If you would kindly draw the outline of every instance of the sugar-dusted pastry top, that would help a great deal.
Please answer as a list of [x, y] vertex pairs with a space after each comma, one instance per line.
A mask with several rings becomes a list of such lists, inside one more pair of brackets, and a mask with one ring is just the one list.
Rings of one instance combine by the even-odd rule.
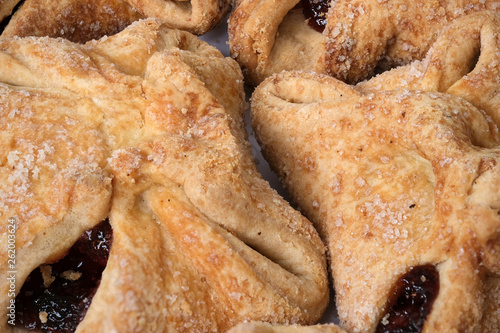
[[[274, 76], [259, 86], [252, 97], [253, 125], [268, 160], [279, 173], [294, 199], [325, 237], [329, 251], [337, 306], [341, 323], [348, 331], [372, 331], [379, 325], [390, 324], [389, 307], [397, 314], [400, 309], [393, 309], [395, 295], [403, 298], [412, 296], [401, 292], [407, 284], [424, 292], [418, 296], [429, 300], [424, 317], [414, 320], [423, 325], [423, 332], [433, 332], [439, 327], [445, 331], [466, 327], [470, 329], [477, 328], [483, 317], [483, 301], [490, 291], [484, 289], [485, 275], [499, 275], [498, 259], [500, 219], [498, 215], [500, 176], [499, 130], [483, 112], [462, 99], [436, 92], [406, 91], [379, 91], [364, 96], [349, 86], [325, 76], [292, 72]], [[419, 307], [405, 310], [418, 313], [421, 303], [415, 302]]]
[[7, 36], [39, 36], [62, 37], [77, 43], [83, 43], [87, 41], [118, 33], [131, 23], [139, 19], [150, 18], [157, 18], [170, 28], [181, 29], [199, 35], [203, 34], [215, 27], [231, 8], [231, 0], [195, 0], [191, 1], [165, 0], [92, 0], [88, 1], [66, 0], [57, 1], [47, 0], [26, 0], [14, 14], [8, 23], [2, 35]]
[[443, 29], [425, 58], [421, 61], [415, 61], [405, 66], [398, 67], [356, 85], [357, 90], [364, 93], [377, 90], [384, 90], [407, 89], [443, 92], [464, 98], [486, 112], [499, 127], [500, 125], [500, 111], [498, 107], [500, 103], [500, 94], [498, 94], [500, 83], [500, 17], [496, 12], [484, 11], [465, 16]]
[[321, 324], [309, 326], [289, 325], [271, 325], [266, 323], [258, 322], [252, 323], [245, 323], [239, 324], [229, 331], [227, 333], [344, 333], [346, 332], [337, 325], [329, 324]]
[[121, 31], [132, 22], [144, 17], [124, 0], [94, 0], [86, 1], [64, 0], [56, 1], [46, 0], [42, 1], [26, 0], [17, 9], [6, 25], [2, 35], [8, 37], [17, 36], [21, 37], [36, 36], [62, 37], [74, 42], [81, 43], [94, 39], [98, 39], [106, 35], [113, 35]]
[[[82, 45], [59, 39], [27, 37], [0, 39], [0, 199], [0, 246], [7, 249], [9, 233], [13, 230], [16, 238], [16, 298], [29, 306], [18, 310], [16, 326], [0, 321], [1, 332], [25, 332], [23, 325], [45, 330], [64, 327], [77, 332], [223, 332], [242, 321], [307, 324], [317, 321], [328, 303], [328, 286], [324, 246], [312, 224], [286, 202], [263, 180], [255, 167], [243, 127], [244, 99], [242, 74], [236, 62], [187, 32], [169, 29], [154, 19], [134, 23], [118, 34]], [[0, 289], [4, 296], [9, 294], [9, 255], [3, 252], [0, 258]], [[1, 314], [6, 319], [11, 298], [1, 296]], [[70, 307], [79, 307], [80, 314], [71, 313]]]
[[0, 22], [5, 18], [9, 16], [12, 12], [15, 7], [20, 1], [21, 0], [0, 0]]
[[[381, 69], [386, 69], [423, 58], [442, 28], [463, 15], [482, 10], [498, 10], [499, 3], [495, 0], [461, 1], [434, 1], [377, 0], [367, 1], [289, 0], [277, 2], [272, 0], [235, 0], [235, 7], [229, 18], [229, 42], [232, 54], [244, 69], [249, 82], [256, 85], [271, 74], [287, 70], [309, 70], [331, 75], [349, 83], [355, 83], [368, 78]], [[318, 23], [311, 24], [311, 22], [319, 22], [324, 25], [318, 30]]]
[[[486, 13], [463, 18], [443, 34], [447, 40], [438, 39], [428, 59], [422, 63], [423, 75], [413, 79], [415, 66], [393, 71], [354, 87], [324, 75], [304, 72], [286, 72], [270, 77], [257, 88], [252, 97], [253, 126], [265, 154], [302, 210], [316, 225], [327, 242], [339, 316], [342, 325], [347, 331], [366, 332], [408, 331], [410, 325], [422, 332], [451, 331], [496, 332], [499, 323], [500, 231], [500, 132], [494, 116], [500, 106], [493, 92], [499, 90], [497, 59], [498, 53], [498, 16]], [[443, 76], [456, 80], [441, 86]], [[477, 63], [471, 62], [472, 54], [479, 54]], [[453, 42], [460, 38], [463, 42], [459, 47]]]

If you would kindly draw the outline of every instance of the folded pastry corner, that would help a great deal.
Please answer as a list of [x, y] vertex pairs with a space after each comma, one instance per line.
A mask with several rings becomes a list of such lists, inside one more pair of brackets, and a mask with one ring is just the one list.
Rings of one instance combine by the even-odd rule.
[[245, 70], [249, 81], [255, 85], [272, 74], [287, 70], [304, 70], [327, 74], [349, 83], [356, 83], [370, 77], [381, 69], [386, 69], [422, 59], [435, 40], [441, 29], [457, 18], [478, 11], [489, 10], [498, 11], [497, 1], [427, 1], [423, 2], [405, 1], [295, 0], [290, 0], [277, 2], [272, 0], [242, 0], [235, 3], [234, 9], [229, 18], [229, 41], [231, 52]]
[[79, 43], [83, 43], [95, 39], [116, 34], [133, 22], [146, 18], [157, 18], [170, 28], [184, 30], [199, 35], [203, 34], [215, 27], [228, 12], [231, 6], [231, 0], [196, 0], [192, 1], [178, 0], [149, 0], [145, 1], [127, 0], [92, 0], [83, 2], [75, 0], [51, 1], [25, 0], [10, 19], [3, 32], [2, 36], [38, 36], [61, 37]]
[[498, 321], [499, 298], [497, 282], [499, 274], [500, 224], [498, 186], [500, 182], [500, 134], [484, 111], [462, 98], [441, 92], [403, 89], [397, 90], [374, 90], [365, 94], [333, 78], [321, 74], [298, 72], [284, 72], [266, 79], [253, 93], [251, 110], [253, 127], [266, 157], [279, 174], [292, 197], [326, 240], [336, 295], [336, 302], [341, 324], [349, 332], [383, 332], [406, 331], [426, 332], [477, 331], [486, 321], [489, 333]]
[[[490, 11], [483, 11], [461, 17], [445, 28], [438, 36], [425, 58], [421, 61], [415, 61], [407, 65], [398, 67], [356, 85], [356, 89], [366, 94], [371, 91], [405, 89], [432, 91], [441, 92], [464, 98], [485, 112], [497, 126], [500, 126], [500, 114], [498, 108], [500, 101], [498, 90], [500, 86], [500, 36], [500, 14]], [[459, 39], [460, 43], [455, 42]]]
[[[224, 332], [241, 321], [311, 324], [318, 320], [328, 303], [329, 293], [324, 246], [312, 224], [286, 202], [263, 180], [255, 167], [243, 129], [244, 96], [242, 74], [236, 62], [189, 33], [166, 28], [155, 19], [136, 21], [119, 34], [80, 45], [64, 39], [40, 38], [1, 38], [0, 43], [0, 138], [0, 206], [2, 246], [15, 248], [15, 263], [8, 252], [0, 260], [2, 332], [51, 331], [104, 332]], [[17, 307], [12, 311], [8, 307], [14, 300]]]
[[187, 31], [197, 35], [202, 35], [213, 28], [227, 15], [231, 8], [231, 0], [150, 0], [146, 1], [140, 0], [127, 0], [134, 8], [146, 17], [153, 17], [162, 20], [167, 26]]
[[77, 43], [83, 43], [87, 41], [116, 34], [133, 22], [144, 17], [125, 1], [121, 0], [92, 0], [83, 2], [71, 0], [51, 1], [46, 0], [42, 1], [25, 0], [13, 14], [2, 32], [2, 36], [8, 37], [19, 36], [17, 37], [38, 36], [61, 37]]

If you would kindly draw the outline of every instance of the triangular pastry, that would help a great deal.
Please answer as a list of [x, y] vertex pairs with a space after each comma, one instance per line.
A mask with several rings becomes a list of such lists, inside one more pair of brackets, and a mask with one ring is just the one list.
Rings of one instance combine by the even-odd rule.
[[[1, 332], [27, 332], [26, 327], [46, 331], [107, 332], [223, 332], [242, 321], [308, 324], [316, 322], [326, 307], [329, 293], [324, 247], [312, 224], [291, 207], [263, 180], [255, 167], [243, 127], [244, 100], [242, 75], [237, 63], [187, 32], [169, 29], [154, 20], [137, 21], [117, 35], [81, 45], [62, 39], [40, 38], [3, 38], [0, 42], [0, 99], [0, 210], [2, 235], [0, 245], [7, 249], [10, 245], [9, 234], [15, 239], [15, 260], [3, 251], [0, 262]], [[17, 306], [12, 315], [9, 307], [14, 298]]]
[[385, 69], [422, 59], [435, 40], [441, 29], [457, 18], [477, 11], [490, 10], [498, 11], [498, 2], [494, 0], [456, 1], [430, 1], [358, 0], [354, 1], [346, 0], [329, 1], [325, 0], [289, 0], [277, 2], [273, 0], [237, 0], [229, 19], [229, 42], [232, 54], [244, 69], [249, 82], [256, 85], [271, 74], [287, 70], [308, 70], [331, 75], [349, 83], [355, 83], [368, 78], [374, 74], [379, 66]]
[[[291, 195], [306, 215], [315, 223], [328, 246], [337, 307], [342, 326], [351, 332], [451, 332], [456, 331], [497, 332], [499, 319], [500, 233], [500, 132], [490, 114], [500, 106], [488, 91], [497, 85], [496, 67], [490, 69], [484, 59], [494, 59], [491, 54], [499, 52], [496, 34], [488, 34], [498, 18], [480, 14], [469, 18], [479, 25], [472, 40], [465, 38], [464, 45], [477, 45], [479, 37], [482, 44], [478, 67], [443, 93], [430, 88], [418, 91], [418, 83], [399, 86], [388, 81], [389, 90], [384, 89], [383, 77], [399, 79], [405, 76], [385, 74], [373, 79], [378, 83], [367, 82], [356, 89], [328, 76], [301, 72], [285, 72], [267, 79], [255, 91], [252, 97], [252, 116], [254, 129], [270, 163], [279, 173]], [[432, 53], [436, 58], [429, 63], [464, 63], [441, 50], [454, 50], [436, 45]], [[470, 89], [471, 100], [467, 101], [466, 84], [476, 83], [477, 92]], [[465, 18], [454, 29], [464, 36], [461, 26], [469, 19]], [[456, 71], [464, 75], [471, 70], [457, 67]], [[451, 54], [467, 55], [471, 52], [462, 50]], [[426, 87], [432, 86], [430, 77]], [[441, 68], [446, 73], [454, 70]]]
[[112, 35], [117, 33], [136, 20], [146, 18], [156, 18], [165, 23], [168, 27], [180, 29], [199, 35], [203, 34], [215, 27], [228, 12], [231, 6], [230, 0], [195, 0], [191, 1], [163, 0], [148, 0], [144, 1], [132, 0], [92, 0], [88, 1], [68, 0], [55, 1], [49, 0], [25, 0], [15, 13], [6, 26], [2, 36], [39, 36], [62, 37], [77, 43], [83, 43], [90, 40]]

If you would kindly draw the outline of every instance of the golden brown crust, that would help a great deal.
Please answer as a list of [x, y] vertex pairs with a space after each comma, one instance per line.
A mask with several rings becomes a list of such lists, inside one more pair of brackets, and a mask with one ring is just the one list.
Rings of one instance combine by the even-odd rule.
[[332, 324], [318, 325], [307, 326], [291, 325], [284, 326], [276, 325], [271, 325], [266, 323], [258, 322], [254, 322], [252, 323], [243, 323], [238, 325], [231, 329], [228, 333], [345, 333], [345, 331], [338, 326]]
[[61, 37], [77, 43], [82, 43], [108, 35], [113, 35], [122, 30], [131, 23], [143, 17], [126, 2], [122, 0], [102, 0], [80, 1], [69, 0], [53, 1], [42, 1], [26, 0], [15, 13], [3, 32], [3, 36], [12, 37], [38, 36]]
[[[355, 89], [364, 93], [377, 90], [407, 89], [444, 92], [464, 98], [486, 112], [499, 127], [500, 125], [500, 112], [497, 107], [500, 102], [498, 91], [500, 87], [500, 36], [500, 17], [496, 12], [484, 11], [478, 13], [467, 15], [444, 29], [425, 58], [421, 61], [416, 61], [408, 65], [399, 67], [358, 84]], [[460, 43], [455, 42], [460, 39]]]
[[21, 1], [19, 0], [0, 0], [0, 22], [1, 22], [7, 17], [11, 14], [16, 5]]
[[[482, 313], [484, 273], [499, 273], [494, 262], [498, 262], [498, 230], [500, 223], [497, 211], [499, 204], [495, 188], [499, 182], [500, 151], [496, 148], [500, 142], [497, 128], [478, 109], [458, 98], [443, 94], [412, 91], [382, 91], [363, 96], [352, 88], [335, 80], [313, 74], [285, 73], [271, 78], [259, 86], [252, 97], [252, 112], [255, 130], [270, 162], [279, 172], [284, 182], [307, 216], [314, 221], [327, 241], [340, 320], [346, 329], [353, 331], [371, 331], [381, 319], [390, 292], [397, 279], [411, 267], [426, 264], [436, 265], [440, 276], [440, 290], [423, 332], [448, 331], [465, 327], [472, 329], [478, 326]], [[480, 167], [489, 160], [489, 168]]]
[[300, 8], [294, 8], [298, 0], [281, 1], [277, 3], [271, 0], [242, 0], [235, 7], [229, 19], [229, 41], [232, 53], [246, 71], [249, 82], [256, 85], [271, 74], [286, 70], [310, 70], [331, 75], [346, 82], [355, 83], [370, 77], [378, 65], [385, 69], [423, 58], [442, 28], [457, 18], [470, 13], [487, 9], [498, 11], [496, 1], [452, 1], [444, 0], [422, 1], [346, 1], [333, 1], [327, 15], [327, 24], [322, 34], [308, 26]]
[[183, 0], [127, 0], [130, 5], [147, 17], [153, 17], [161, 20], [169, 27], [185, 30], [198, 35], [201, 35], [213, 28], [227, 15], [231, 7], [231, 0], [191, 0], [187, 1]]
[[136, 20], [147, 17], [159, 19], [171, 28], [181, 29], [199, 35], [203, 34], [211, 29], [226, 15], [230, 8], [230, 0], [199, 0], [195, 1], [157, 0], [93, 0], [84, 2], [75, 0], [52, 1], [26, 0], [13, 17], [5, 29], [3, 36], [39, 36], [62, 37], [74, 42], [82, 43], [105, 36], [114, 35]]
[[[39, 38], [5, 38], [0, 41], [2, 103], [0, 125], [7, 135], [2, 134], [0, 157], [3, 186], [0, 193], [8, 205], [0, 208], [1, 216], [17, 216], [19, 245], [17, 292], [31, 271], [39, 265], [59, 258], [83, 231], [108, 216], [113, 230], [113, 242], [108, 263], [90, 307], [77, 332], [222, 332], [242, 321], [259, 320], [280, 323], [313, 323], [320, 317], [328, 302], [328, 287], [324, 247], [312, 224], [281, 198], [257, 172], [243, 128], [244, 99], [242, 74], [236, 62], [186, 32], [167, 29], [154, 19], [135, 22], [119, 34], [80, 46], [63, 39]], [[52, 140], [52, 130], [56, 136], [67, 132], [71, 139], [60, 140], [48, 148], [46, 160], [37, 160], [47, 140]], [[32, 187], [38, 190], [24, 200], [11, 187]], [[0, 273], [8, 272], [5, 254], [0, 264]], [[0, 289], [7, 295], [8, 284], [2, 275]], [[2, 332], [13, 331], [4, 321], [0, 325]], [[2, 220], [3, 235], [8, 231], [7, 220]], [[34, 136], [28, 141], [30, 132], [38, 133], [43, 143]], [[44, 237], [43, 248], [33, 237]], [[69, 237], [61, 237], [61, 232], [68, 232]], [[2, 296], [3, 305], [10, 301]]]

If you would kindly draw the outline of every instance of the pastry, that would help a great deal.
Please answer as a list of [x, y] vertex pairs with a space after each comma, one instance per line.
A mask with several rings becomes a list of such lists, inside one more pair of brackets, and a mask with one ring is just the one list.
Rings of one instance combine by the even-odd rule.
[[332, 324], [316, 325], [309, 326], [289, 325], [285, 326], [275, 325], [271, 325], [266, 323], [258, 322], [253, 323], [243, 323], [239, 324], [227, 333], [346, 333], [340, 327]]
[[355, 83], [368, 78], [378, 71], [405, 64], [413, 60], [421, 60], [436, 38], [440, 30], [455, 19], [469, 13], [488, 9], [498, 11], [498, 1], [408, 1], [378, 0], [366, 1], [290, 0], [277, 2], [270, 0], [237, 0], [229, 19], [229, 41], [231, 52], [244, 69], [249, 81], [255, 85], [270, 75], [285, 70], [305, 70], [328, 74], [349, 83]]
[[193, 1], [161, 0], [93, 0], [84, 2], [75, 0], [51, 1], [26, 0], [23, 4], [14, 14], [4, 31], [3, 36], [39, 36], [62, 37], [77, 43], [82, 43], [94, 39], [115, 34], [122, 30], [132, 22], [147, 17], [159, 19], [171, 28], [176, 28], [200, 35], [211, 29], [226, 15], [230, 8], [230, 0], [197, 0]]
[[[9, 320], [0, 322], [1, 332], [26, 332], [28, 328], [47, 331], [106, 332], [224, 332], [241, 321], [310, 324], [318, 320], [327, 305], [329, 292], [324, 246], [312, 224], [273, 191], [257, 172], [243, 128], [244, 99], [242, 74], [236, 62], [187, 32], [169, 29], [152, 19], [136, 21], [119, 34], [81, 45], [63, 39], [39, 38], [1, 38], [0, 43], [0, 99], [0, 184], [1, 247], [8, 248], [15, 237], [15, 259], [3, 251], [0, 261], [1, 314]], [[15, 298], [17, 308], [11, 314], [9, 307]]]
[[188, 31], [198, 35], [203, 34], [211, 29], [225, 17], [231, 8], [231, 0], [150, 0], [146, 1], [142, 0], [126, 0], [138, 11], [148, 17], [155, 17], [160, 19], [169, 26]]
[[0, 22], [4, 21], [2, 20], [4, 19], [10, 15], [15, 7], [20, 1], [21, 0], [1, 0], [0, 3]]
[[62, 37], [74, 42], [81, 43], [108, 35], [114, 35], [143, 16], [125, 1], [121, 0], [98, 0], [82, 1], [66, 0], [54, 1], [48, 0], [42, 1], [26, 0], [13, 14], [1, 35], [8, 37], [16, 36], [20, 37], [35, 36]]
[[285, 72], [266, 79], [253, 93], [251, 111], [254, 130], [270, 163], [278, 172], [293, 199], [318, 229], [328, 248], [340, 323], [348, 332], [496, 332], [499, 312], [500, 238], [500, 195], [500, 136], [498, 128], [485, 111], [460, 97], [434, 91], [408, 90], [374, 90], [364, 95], [351, 86], [325, 75], [301, 72]]
[[[464, 98], [486, 112], [500, 128], [500, 96], [498, 92], [500, 88], [500, 31], [500, 17], [496, 12], [484, 11], [464, 16], [444, 29], [440, 34], [427, 55], [422, 61], [415, 61], [405, 66], [398, 67], [356, 85], [356, 89], [365, 94], [377, 90], [384, 90], [407, 89], [443, 92]], [[460, 43], [455, 42], [460, 39]]]

